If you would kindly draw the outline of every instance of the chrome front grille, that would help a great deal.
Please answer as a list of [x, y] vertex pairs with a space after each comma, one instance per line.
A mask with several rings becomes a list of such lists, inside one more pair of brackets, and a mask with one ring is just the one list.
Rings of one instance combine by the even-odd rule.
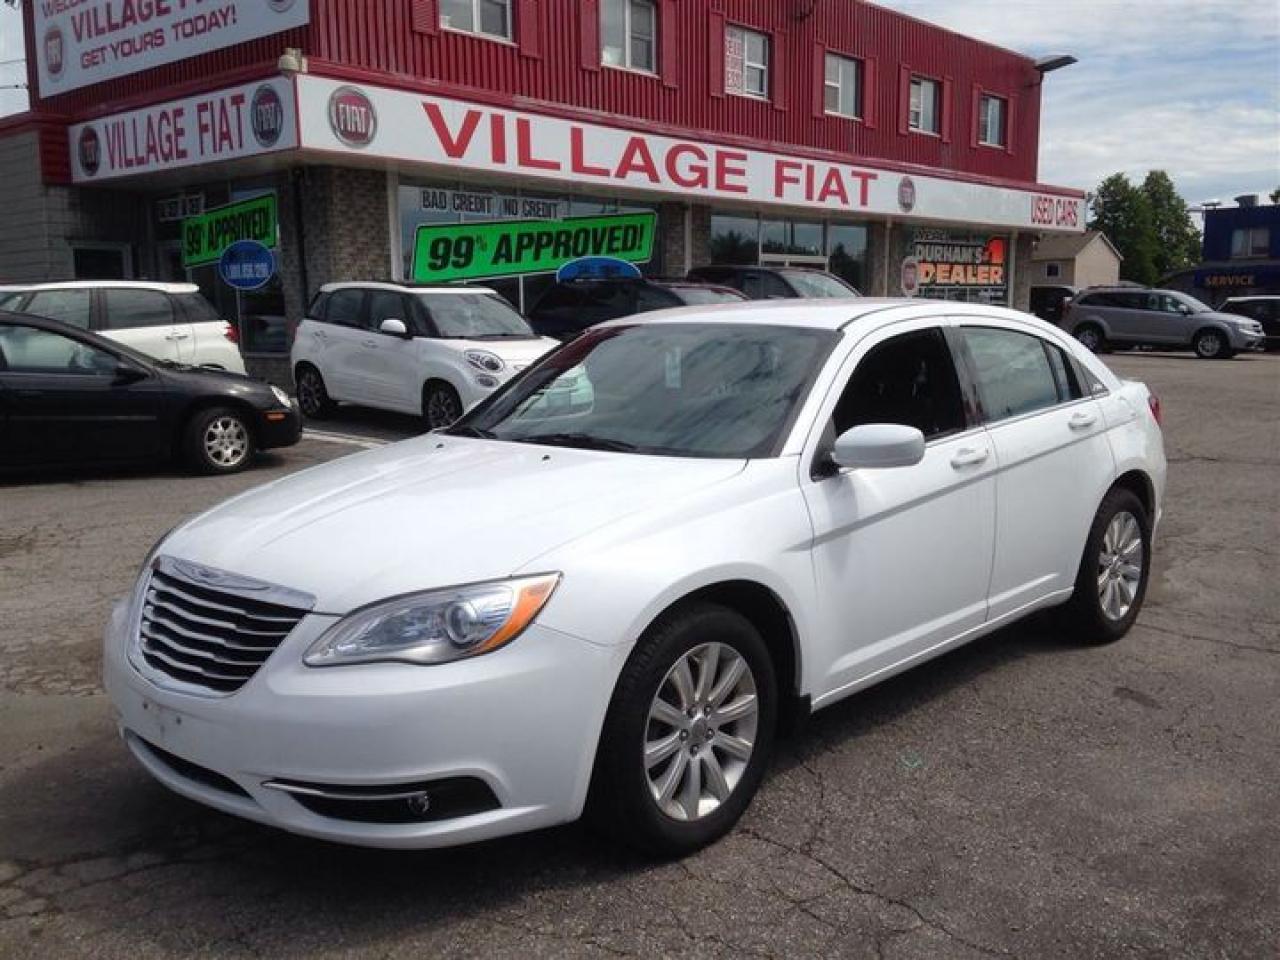
[[135, 651], [147, 674], [159, 684], [225, 695], [236, 691], [249, 680], [315, 603], [310, 595], [169, 557], [158, 557], [153, 566], [142, 603]]

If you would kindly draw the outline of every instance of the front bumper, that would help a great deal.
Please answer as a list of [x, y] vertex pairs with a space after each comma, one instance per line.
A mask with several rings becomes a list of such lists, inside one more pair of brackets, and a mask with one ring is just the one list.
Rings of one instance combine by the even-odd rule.
[[[121, 734], [139, 762], [157, 779], [176, 792], [214, 808], [303, 835], [365, 846], [416, 848], [454, 845], [571, 821], [580, 816], [585, 800], [598, 736], [625, 650], [596, 645], [536, 624], [506, 648], [471, 660], [440, 666], [378, 664], [308, 669], [301, 655], [336, 618], [317, 615], [306, 616], [251, 680], [231, 696], [201, 696], [164, 689], [140, 675], [128, 660], [128, 613], [123, 603], [114, 611], [105, 636], [104, 684], [117, 712]], [[461, 816], [412, 822], [369, 822], [319, 814], [300, 797], [277, 788], [280, 781], [388, 793], [400, 785], [459, 781], [482, 782], [498, 806]]]
[[260, 412], [255, 436], [258, 449], [268, 449], [294, 445], [299, 442], [302, 432], [302, 419], [296, 400], [292, 400], [288, 408], [277, 408]]

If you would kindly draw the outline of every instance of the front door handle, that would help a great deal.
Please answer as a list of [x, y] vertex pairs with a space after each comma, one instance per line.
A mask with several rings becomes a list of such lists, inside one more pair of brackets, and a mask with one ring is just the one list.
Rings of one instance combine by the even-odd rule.
[[181, 340], [189, 338], [189, 334], [183, 333], [171, 333], [164, 338], [168, 340], [173, 341]]
[[1074, 430], [1081, 430], [1092, 426], [1097, 422], [1097, 417], [1094, 413], [1080, 412], [1076, 412], [1069, 420], [1069, 427]]
[[990, 454], [989, 450], [985, 448], [963, 448], [956, 453], [951, 460], [951, 466], [958, 469], [970, 466], [974, 466], [984, 463], [988, 458]]
[[377, 340], [370, 339], [362, 341], [362, 346], [369, 348], [376, 348], [377, 344]]

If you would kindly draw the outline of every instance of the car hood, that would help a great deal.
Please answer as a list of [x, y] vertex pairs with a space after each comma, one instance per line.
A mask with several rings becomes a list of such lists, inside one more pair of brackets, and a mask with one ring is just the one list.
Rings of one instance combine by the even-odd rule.
[[1259, 322], [1253, 318], [1236, 314], [1217, 311], [1210, 311], [1195, 314], [1196, 318], [1204, 320], [1213, 320], [1230, 324], [1251, 326]]
[[315, 467], [243, 494], [185, 523], [162, 544], [161, 553], [313, 594], [317, 599], [315, 611], [340, 614], [376, 600], [415, 591], [509, 576], [549, 551], [632, 514], [689, 497], [742, 472], [746, 461], [657, 457], [428, 435]]

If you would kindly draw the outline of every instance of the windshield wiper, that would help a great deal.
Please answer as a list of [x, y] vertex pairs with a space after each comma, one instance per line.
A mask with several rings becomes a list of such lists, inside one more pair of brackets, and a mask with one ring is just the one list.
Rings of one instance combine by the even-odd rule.
[[489, 431], [476, 427], [468, 425], [457, 425], [449, 428], [445, 431], [447, 435], [458, 436], [467, 436], [482, 439], [493, 439], [494, 435]]
[[637, 452], [640, 448], [636, 445], [624, 441], [594, 436], [582, 433], [573, 433], [565, 432], [513, 438], [516, 442], [570, 447], [617, 452]]

